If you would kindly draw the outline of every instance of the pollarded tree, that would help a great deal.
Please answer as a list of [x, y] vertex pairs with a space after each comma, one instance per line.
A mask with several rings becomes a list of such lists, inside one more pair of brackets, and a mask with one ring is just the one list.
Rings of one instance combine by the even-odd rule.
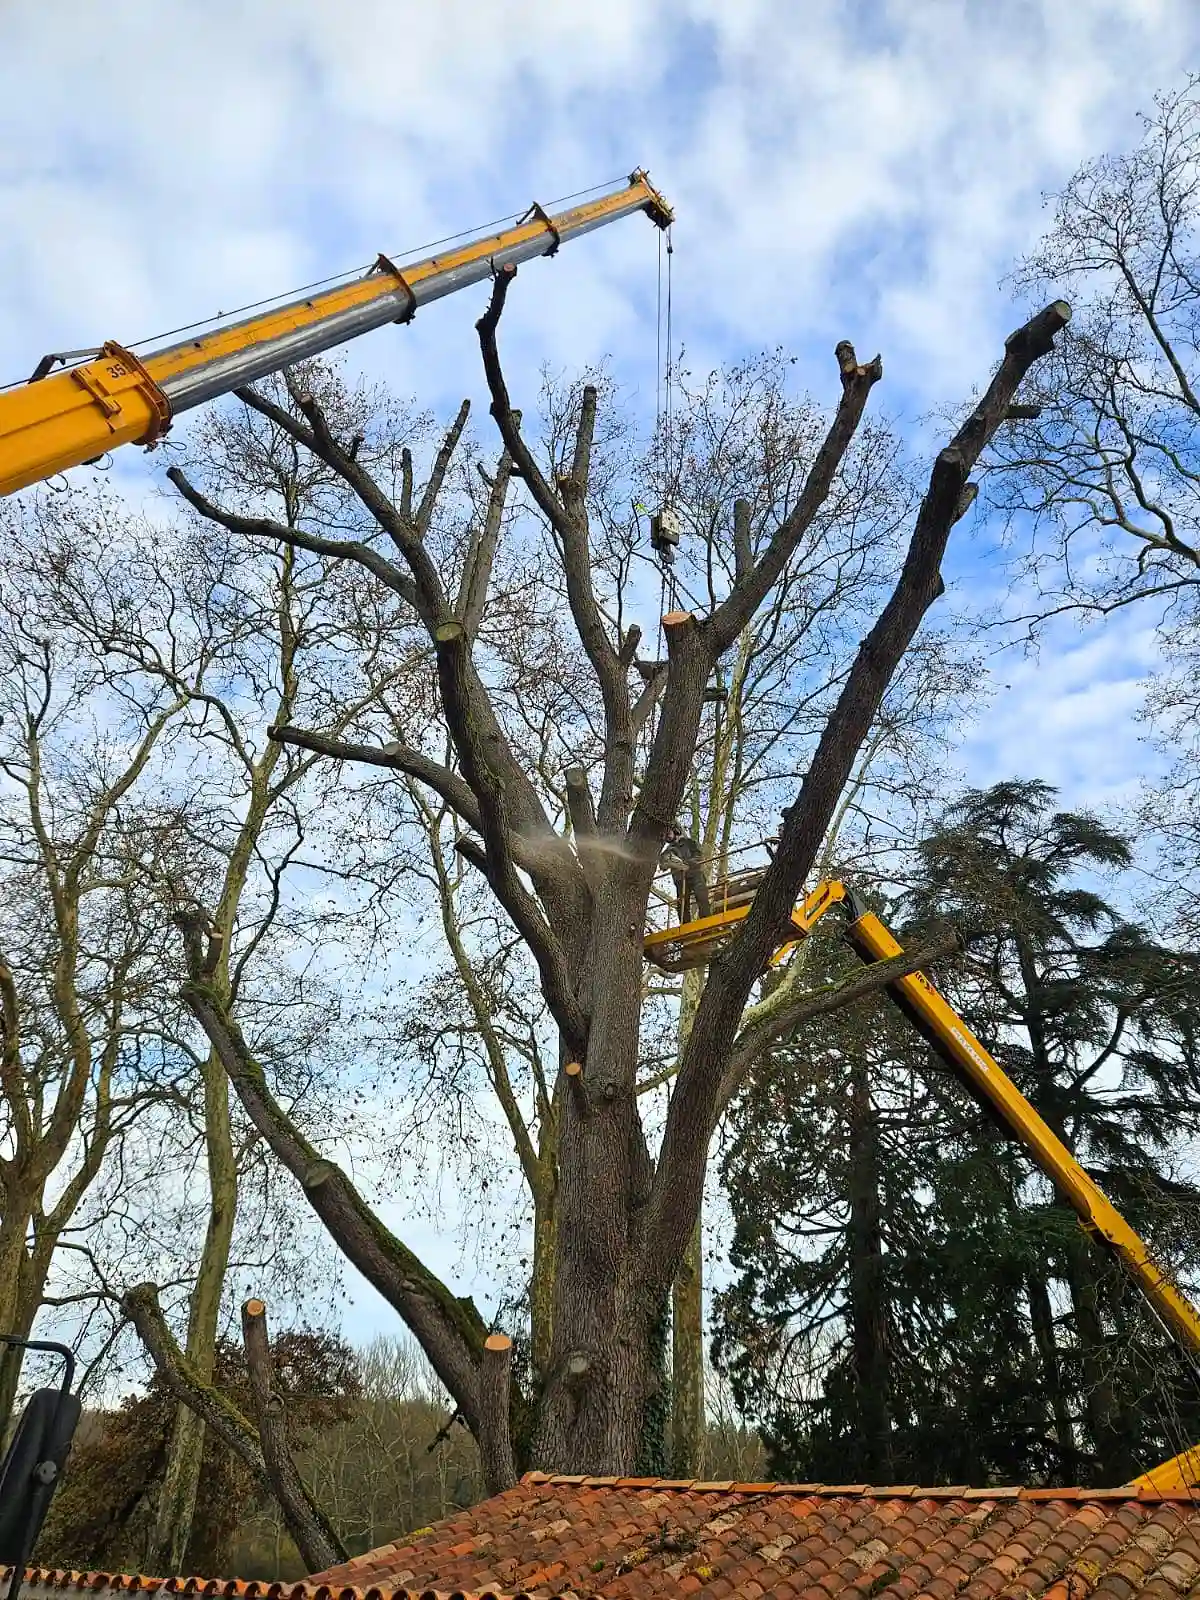
[[[715, 1123], [763, 1046], [782, 1032], [877, 985], [876, 973], [745, 1016], [746, 1007], [810, 869], [886, 691], [942, 585], [939, 569], [952, 528], [975, 498], [969, 473], [1004, 421], [1030, 366], [1050, 350], [1070, 311], [1056, 301], [1015, 332], [985, 394], [934, 463], [894, 580], [857, 651], [830, 663], [825, 712], [772, 866], [737, 937], [712, 965], [677, 1069], [656, 1154], [652, 1155], [638, 1102], [645, 908], [665, 835], [689, 783], [709, 683], [795, 560], [837, 536], [837, 519], [869, 393], [882, 374], [878, 359], [862, 365], [847, 342], [837, 347], [842, 396], [822, 438], [795, 468], [792, 505], [755, 551], [727, 507], [722, 525], [729, 558], [702, 603], [664, 619], [665, 662], [641, 662], [639, 630], [618, 613], [605, 565], [594, 560], [612, 531], [591, 521], [590, 482], [599, 413], [595, 388], [584, 388], [567, 447], [546, 472], [523, 437], [501, 370], [496, 337], [512, 275], [501, 275], [478, 327], [492, 407], [508, 463], [547, 527], [539, 582], [558, 593], [577, 640], [561, 669], [590, 693], [565, 731], [583, 747], [584, 772], [564, 784], [571, 831], [561, 828], [533, 764], [521, 759], [502, 681], [480, 639], [499, 531], [471, 540], [465, 567], [446, 562], [434, 514], [464, 418], [452, 428], [420, 495], [408, 461], [393, 478], [375, 476], [311, 391], [293, 381], [289, 406], [248, 391], [242, 398], [340, 478], [349, 508], [321, 532], [220, 504], [220, 491], [173, 470], [173, 482], [200, 513], [230, 533], [361, 564], [413, 610], [431, 649], [449, 761], [413, 737], [356, 745], [283, 726], [279, 740], [405, 772], [440, 796], [464, 825], [457, 849], [483, 876], [532, 959], [558, 1039], [558, 1064], [583, 1063], [578, 1092], [568, 1096], [558, 1147], [553, 1318], [548, 1366], [539, 1379], [535, 1455], [542, 1467], [612, 1473], [633, 1465], [652, 1379], [654, 1331], [695, 1225]], [[222, 949], [199, 918], [186, 920], [192, 975], [185, 993], [249, 1113], [339, 1244], [412, 1328], [479, 1442], [487, 1480], [494, 1488], [513, 1481], [504, 1343], [377, 1219], [342, 1171], [305, 1140], [285, 1112], [212, 980]]]

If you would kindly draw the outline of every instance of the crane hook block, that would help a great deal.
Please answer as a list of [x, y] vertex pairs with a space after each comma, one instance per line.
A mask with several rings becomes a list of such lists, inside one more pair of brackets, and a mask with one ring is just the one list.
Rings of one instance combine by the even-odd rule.
[[680, 542], [680, 522], [678, 514], [672, 506], [664, 506], [650, 517], [650, 539], [652, 547], [659, 556], [669, 561]]

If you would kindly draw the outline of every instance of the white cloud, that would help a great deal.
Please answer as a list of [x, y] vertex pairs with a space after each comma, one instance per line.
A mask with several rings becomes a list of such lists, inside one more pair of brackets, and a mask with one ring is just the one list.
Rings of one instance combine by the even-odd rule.
[[[42, 347], [107, 336], [131, 337], [460, 226], [647, 161], [678, 202], [680, 330], [696, 349], [851, 333], [889, 358], [889, 373], [923, 393], [952, 394], [977, 378], [1005, 315], [994, 280], [1039, 226], [1037, 194], [1083, 156], [1132, 132], [1132, 111], [1157, 84], [1176, 78], [1193, 54], [1199, 19], [1184, 0], [1019, 3], [999, 8], [961, 0], [867, 4], [613, 0], [599, 8], [550, 0], [448, 0], [440, 6], [313, 0], [290, 7], [187, 0], [169, 9], [139, 0], [99, 7], [71, 0], [52, 8], [9, 8], [0, 22], [0, 237], [0, 359], [17, 374]], [[545, 275], [545, 338], [564, 361], [608, 344], [636, 352], [642, 333], [628, 312], [631, 275], [642, 278], [653, 246], [628, 223], [592, 249], [593, 272], [572, 261]], [[443, 325], [463, 315], [442, 307]]]
[[1049, 629], [1037, 654], [1020, 657], [1014, 651], [994, 660], [989, 671], [994, 692], [988, 708], [965, 738], [962, 751], [971, 783], [981, 787], [1010, 777], [1041, 778], [1060, 789], [1060, 804], [1104, 810], [1133, 799], [1142, 778], [1162, 769], [1163, 759], [1146, 740], [1146, 729], [1137, 719], [1148, 679], [1161, 665], [1157, 645], [1144, 617], [1126, 611], [1082, 632], [1069, 620]]

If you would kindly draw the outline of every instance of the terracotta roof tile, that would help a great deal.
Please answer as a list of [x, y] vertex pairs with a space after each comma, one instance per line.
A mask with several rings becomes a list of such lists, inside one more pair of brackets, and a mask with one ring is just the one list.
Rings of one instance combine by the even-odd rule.
[[26, 1577], [28, 1600], [62, 1600], [64, 1591], [253, 1600], [512, 1600], [664, 1600], [668, 1596], [795, 1600], [1133, 1600], [1177, 1600], [1200, 1593], [1200, 1498], [1107, 1490], [835, 1485], [531, 1475], [504, 1495], [344, 1563], [299, 1585], [247, 1583], [193, 1577], [169, 1579], [30, 1568]]

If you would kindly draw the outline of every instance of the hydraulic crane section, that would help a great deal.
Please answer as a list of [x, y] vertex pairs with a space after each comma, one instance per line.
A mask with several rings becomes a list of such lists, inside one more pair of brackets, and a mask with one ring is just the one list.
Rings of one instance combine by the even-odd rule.
[[[914, 972], [890, 982], [885, 991], [977, 1100], [1027, 1152], [1077, 1214], [1086, 1233], [1117, 1256], [1169, 1334], [1193, 1362], [1200, 1353], [1200, 1313], [1155, 1264], [1145, 1244], [923, 972]], [[643, 943], [647, 960], [669, 971], [678, 971], [713, 960], [748, 914], [764, 873], [760, 870], [718, 880], [708, 890], [717, 910], [708, 917], [648, 932]], [[793, 909], [771, 960], [774, 965], [810, 933], [823, 914], [840, 905], [848, 917], [843, 934], [863, 962], [870, 964], [903, 956], [903, 948], [880, 919], [861, 905], [853, 891], [837, 880], [822, 881]], [[1133, 1487], [1171, 1493], [1200, 1484], [1200, 1449], [1198, 1445], [1135, 1479]]]
[[368, 275], [141, 356], [115, 343], [74, 355], [92, 358], [53, 373], [51, 367], [74, 356], [44, 358], [26, 386], [0, 395], [0, 494], [8, 494], [131, 442], [150, 446], [164, 434], [175, 415], [389, 323], [409, 321], [419, 307], [488, 278], [499, 269], [556, 252], [560, 245], [635, 212], [643, 211], [662, 229], [673, 221], [672, 209], [639, 169], [625, 187], [551, 216], [536, 205], [516, 226], [400, 267], [381, 255]]
[[[1143, 1241], [925, 975], [916, 971], [887, 986], [887, 994], [956, 1073], [974, 1097], [1019, 1141], [1077, 1214], [1085, 1231], [1119, 1258], [1167, 1330], [1191, 1357], [1200, 1352], [1200, 1313], [1154, 1263]], [[850, 917], [844, 936], [865, 963], [887, 960], [903, 954], [902, 947], [878, 916], [863, 909], [843, 884], [832, 882], [819, 885], [794, 920], [804, 919], [810, 928], [823, 912], [842, 900]], [[1200, 1449], [1190, 1450], [1136, 1479], [1136, 1484], [1162, 1492], [1195, 1484], [1200, 1474]]]

